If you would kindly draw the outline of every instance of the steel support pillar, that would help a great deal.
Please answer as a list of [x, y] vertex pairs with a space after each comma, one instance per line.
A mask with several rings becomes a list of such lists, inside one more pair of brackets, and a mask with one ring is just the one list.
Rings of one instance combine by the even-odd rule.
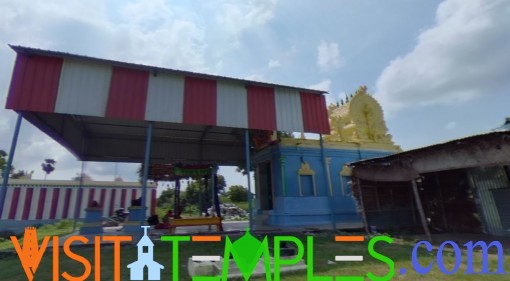
[[150, 162], [152, 143], [153, 125], [153, 121], [148, 121], [147, 131], [146, 144], [144, 164], [143, 177], [142, 198], [141, 202], [141, 206], [143, 210], [140, 216], [140, 221], [141, 225], [145, 225], [145, 221], [147, 206], [147, 185]]
[[252, 195], [251, 183], [250, 172], [251, 163], [250, 154], [250, 148], [249, 131], [247, 128], [245, 131], [245, 151], [246, 169], [245, 169], [248, 182], [247, 184], [248, 186], [248, 196], [249, 218], [249, 229], [252, 230], [253, 228], [253, 216]]
[[22, 120], [22, 114], [18, 112], [17, 120], [15, 126], [10, 149], [8, 156], [7, 162], [5, 168], [3, 172], [3, 178], [2, 185], [0, 191], [0, 218], [2, 217], [2, 213], [4, 208], [4, 204], [6, 196], [9, 177], [9, 174], [11, 169], [14, 156], [17, 144], [20, 129]]

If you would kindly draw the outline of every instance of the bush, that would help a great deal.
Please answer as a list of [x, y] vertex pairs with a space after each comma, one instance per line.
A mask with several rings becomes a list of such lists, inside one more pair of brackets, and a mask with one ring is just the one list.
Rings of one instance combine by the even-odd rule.
[[243, 186], [239, 185], [232, 185], [234, 186], [230, 186], [228, 191], [227, 194], [231, 201], [234, 202], [247, 202], [248, 190], [248, 189]]
[[60, 220], [57, 224], [57, 229], [61, 229], [70, 228], [72, 227], [74, 223], [73, 220]]

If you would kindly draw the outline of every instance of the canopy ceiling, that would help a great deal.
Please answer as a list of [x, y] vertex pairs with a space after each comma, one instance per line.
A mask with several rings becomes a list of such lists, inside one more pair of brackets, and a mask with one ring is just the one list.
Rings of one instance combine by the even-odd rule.
[[237, 165], [244, 160], [244, 129], [330, 134], [324, 92], [245, 80], [139, 65], [17, 46], [10, 46], [17, 54], [10, 87], [6, 107], [21, 113], [23, 117], [71, 151], [80, 159], [86, 161], [143, 162], [148, 121], [154, 122], [151, 162], [173, 162], [230, 165]]

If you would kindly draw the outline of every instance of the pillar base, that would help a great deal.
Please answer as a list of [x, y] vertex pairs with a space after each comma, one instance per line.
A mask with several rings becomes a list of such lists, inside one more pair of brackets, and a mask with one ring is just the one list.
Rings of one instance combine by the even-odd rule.
[[85, 208], [85, 217], [83, 225], [80, 228], [79, 233], [82, 234], [99, 234], [103, 233], [102, 222], [102, 218], [103, 208], [100, 208], [93, 207], [89, 208]]

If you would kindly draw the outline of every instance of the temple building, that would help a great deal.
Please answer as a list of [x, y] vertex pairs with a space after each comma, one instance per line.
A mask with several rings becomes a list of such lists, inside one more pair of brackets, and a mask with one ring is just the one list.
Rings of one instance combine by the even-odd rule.
[[351, 189], [350, 170], [345, 164], [366, 159], [390, 155], [401, 151], [400, 147], [394, 144], [385, 124], [381, 107], [375, 99], [367, 92], [367, 88], [363, 86], [340, 104], [330, 104], [327, 109], [332, 134], [316, 139], [306, 139], [302, 133], [300, 138], [273, 136], [273, 142], [254, 142], [258, 150], [254, 155], [252, 163], [255, 170], [256, 196], [254, 212], [254, 227], [261, 229], [268, 227], [358, 228], [363, 226], [361, 216], [355, 203]]

